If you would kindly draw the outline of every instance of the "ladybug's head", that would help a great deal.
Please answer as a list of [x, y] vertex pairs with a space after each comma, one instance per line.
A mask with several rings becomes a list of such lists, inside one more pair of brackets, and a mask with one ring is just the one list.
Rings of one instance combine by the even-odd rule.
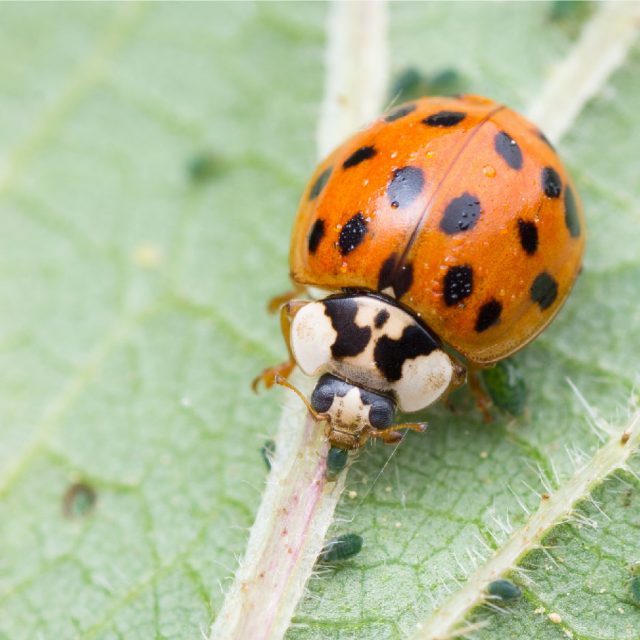
[[370, 391], [329, 374], [324, 374], [318, 381], [311, 397], [311, 406], [318, 416], [327, 422], [327, 436], [332, 446], [344, 449], [356, 449], [364, 444], [374, 431], [388, 429], [393, 423], [396, 411], [396, 404], [390, 397]]

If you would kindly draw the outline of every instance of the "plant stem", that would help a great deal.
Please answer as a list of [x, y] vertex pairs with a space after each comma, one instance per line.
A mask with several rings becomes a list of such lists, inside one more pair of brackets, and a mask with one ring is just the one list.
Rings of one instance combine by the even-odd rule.
[[516, 530], [505, 544], [501, 546], [491, 558], [471, 575], [463, 587], [446, 600], [428, 619], [419, 625], [414, 640], [441, 640], [458, 637], [470, 630], [460, 629], [470, 611], [485, 601], [487, 585], [506, 572], [513, 569], [525, 554], [538, 546], [545, 535], [555, 526], [569, 517], [577, 503], [589, 497], [594, 487], [603, 481], [618, 469], [623, 468], [640, 445], [640, 411], [633, 416], [625, 429], [609, 439], [590, 461], [576, 471], [573, 477], [555, 492], [541, 502], [540, 506], [520, 529]]
[[[322, 427], [308, 416], [297, 397], [288, 393], [276, 440], [276, 452], [267, 484], [250, 536], [245, 554], [221, 610], [210, 631], [209, 640], [276, 640], [284, 637], [316, 562], [345, 484], [349, 464], [334, 482], [329, 482], [325, 475], [328, 444]], [[386, 5], [382, 2], [336, 2], [331, 5], [328, 28], [329, 35], [325, 97], [318, 129], [318, 152], [322, 157], [345, 137], [378, 113], [386, 88]], [[310, 381], [299, 374], [294, 382], [307, 396], [311, 388]]]

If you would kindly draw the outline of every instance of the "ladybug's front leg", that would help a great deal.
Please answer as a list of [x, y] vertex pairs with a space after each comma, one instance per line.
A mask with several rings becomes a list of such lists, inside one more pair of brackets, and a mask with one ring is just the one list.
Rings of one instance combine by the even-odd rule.
[[281, 330], [287, 349], [289, 356], [288, 360], [277, 365], [267, 368], [252, 381], [252, 389], [256, 392], [261, 381], [267, 389], [272, 387], [275, 383], [278, 377], [286, 380], [291, 374], [296, 363], [291, 349], [290, 340], [290, 333], [291, 323], [296, 314], [308, 301], [297, 299], [293, 299], [288, 301], [280, 307]]
[[478, 369], [469, 367], [467, 379], [470, 390], [474, 398], [477, 407], [480, 411], [483, 417], [483, 421], [486, 423], [490, 423], [494, 420], [489, 410], [493, 404], [491, 397], [484, 388], [480, 380], [481, 373]]
[[386, 444], [395, 444], [401, 441], [404, 436], [405, 435], [398, 430], [413, 430], [419, 432], [424, 432], [427, 427], [426, 423], [418, 422], [420, 423], [408, 423], [396, 424], [388, 428], [380, 430], [373, 429], [369, 433], [369, 437], [382, 440]]
[[[271, 313], [276, 313], [279, 309], [281, 310], [288, 303], [295, 300], [294, 299], [299, 295], [303, 294], [305, 290], [304, 286], [294, 281], [292, 289], [282, 294], [275, 296], [269, 300], [267, 309]], [[288, 342], [287, 338], [284, 339]]]

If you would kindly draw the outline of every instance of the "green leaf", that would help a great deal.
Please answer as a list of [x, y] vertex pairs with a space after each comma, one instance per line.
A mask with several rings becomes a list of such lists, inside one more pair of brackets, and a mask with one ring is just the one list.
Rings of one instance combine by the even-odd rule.
[[[266, 300], [287, 288], [288, 235], [300, 192], [314, 165], [316, 123], [324, 86], [325, 4], [227, 3], [122, 5], [5, 4], [0, 22], [0, 309], [0, 638], [196, 638], [212, 622], [244, 546], [267, 472], [260, 449], [276, 429], [282, 397], [277, 393], [253, 395], [248, 384], [261, 368], [285, 356], [277, 321], [265, 313]], [[558, 148], [574, 174], [587, 208], [589, 243], [584, 272], [571, 299], [553, 326], [515, 359], [526, 373], [530, 404], [525, 417], [484, 424], [467, 394], [458, 399], [466, 410], [455, 415], [440, 407], [428, 413], [429, 432], [410, 435], [386, 466], [391, 448], [369, 447], [355, 463], [332, 536], [356, 532], [365, 542], [360, 554], [313, 580], [296, 616], [289, 638], [402, 638], [414, 630], [484, 557], [499, 549], [505, 537], [500, 523], [522, 524], [544, 490], [541, 473], [560, 484], [575, 471], [572, 456], [593, 456], [601, 436], [566, 378], [570, 378], [601, 419], [623, 425], [637, 376], [640, 227], [636, 209], [640, 51], [638, 47], [582, 113]], [[480, 612], [487, 625], [478, 637], [636, 638], [640, 612], [631, 588], [639, 527], [638, 480], [622, 471], [607, 479], [575, 519], [555, 528], [514, 579], [524, 592], [507, 615]], [[452, 69], [466, 82], [465, 91], [486, 94], [524, 111], [535, 101], [552, 67], [569, 55], [585, 14], [554, 19], [551, 4], [392, 3], [389, 13], [393, 74], [413, 67], [431, 78]]]

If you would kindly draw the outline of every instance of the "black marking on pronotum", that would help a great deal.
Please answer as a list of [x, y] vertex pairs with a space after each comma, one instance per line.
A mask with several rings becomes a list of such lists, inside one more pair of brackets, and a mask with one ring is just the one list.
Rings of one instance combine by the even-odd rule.
[[323, 219], [317, 219], [312, 227], [311, 231], [308, 237], [308, 249], [311, 254], [314, 254], [317, 250], [318, 246], [324, 235], [325, 231], [325, 224]]
[[346, 169], [353, 167], [375, 156], [377, 152], [374, 146], [363, 146], [358, 149], [349, 156], [343, 163], [343, 168]]
[[482, 305], [479, 311], [475, 326], [475, 331], [479, 333], [488, 329], [499, 321], [502, 310], [502, 305], [499, 301], [492, 299]]
[[324, 300], [325, 313], [329, 318], [336, 333], [336, 338], [331, 347], [333, 358], [353, 357], [364, 351], [371, 337], [371, 327], [359, 327], [355, 321], [358, 309], [358, 305], [356, 301], [350, 298], [335, 298]]
[[339, 237], [338, 244], [340, 252], [343, 256], [348, 254], [361, 244], [365, 237], [367, 228], [367, 224], [361, 212], [357, 212], [342, 228]]
[[475, 195], [465, 192], [460, 196], [455, 198], [447, 205], [440, 223], [440, 229], [450, 235], [466, 231], [474, 227], [481, 213], [481, 207], [479, 199]]
[[332, 167], [328, 167], [320, 174], [314, 183], [310, 190], [308, 198], [309, 200], [313, 200], [318, 197], [328, 181], [330, 176], [332, 172]]
[[536, 224], [531, 221], [526, 221], [521, 218], [517, 220], [520, 243], [523, 249], [528, 255], [532, 255], [536, 253], [538, 246], [538, 230]]
[[428, 355], [439, 346], [423, 328], [417, 325], [408, 325], [398, 339], [393, 339], [386, 335], [381, 336], [377, 341], [374, 350], [374, 360], [377, 367], [386, 379], [391, 382], [399, 380], [402, 374], [402, 369], [404, 362], [422, 355]]
[[494, 145], [497, 152], [506, 162], [510, 167], [516, 170], [520, 170], [522, 168], [523, 158], [521, 150], [516, 141], [508, 134], [504, 130], [495, 135]]
[[374, 319], [374, 324], [375, 328], [379, 329], [383, 327], [389, 318], [390, 316], [389, 312], [385, 309], [381, 309], [376, 315]]
[[561, 195], [562, 189], [562, 181], [557, 171], [552, 167], [545, 167], [542, 171], [542, 185], [545, 195], [551, 198], [557, 198]]
[[539, 305], [541, 310], [545, 310], [551, 306], [556, 299], [558, 291], [558, 283], [548, 272], [542, 272], [534, 280], [530, 288], [530, 293], [531, 299]]
[[410, 166], [394, 169], [391, 180], [387, 188], [387, 194], [393, 208], [402, 208], [411, 204], [421, 193], [425, 183], [424, 173], [421, 168]]
[[581, 227], [576, 204], [575, 197], [573, 191], [570, 187], [567, 187], [565, 191], [564, 201], [565, 207], [565, 223], [572, 237], [579, 237], [581, 232]]
[[473, 288], [473, 269], [468, 265], [462, 265], [449, 268], [444, 278], [444, 298], [446, 306], [454, 306], [471, 295]]
[[422, 120], [425, 125], [435, 127], [451, 127], [456, 125], [465, 119], [466, 113], [462, 112], [444, 110], [437, 113], [433, 114]]
[[330, 374], [324, 374], [318, 381], [312, 394], [310, 402], [314, 410], [321, 414], [329, 411], [336, 397], [343, 397], [353, 389], [357, 389], [362, 404], [370, 407], [369, 414], [369, 422], [375, 429], [384, 429], [392, 424], [395, 413], [395, 407], [392, 400], [388, 397], [351, 384]]
[[415, 104], [406, 104], [408, 105], [401, 106], [393, 110], [384, 116], [383, 119], [386, 122], [393, 122], [408, 115], [417, 109]]
[[397, 254], [392, 254], [383, 264], [380, 270], [378, 281], [378, 290], [383, 291], [391, 286], [396, 298], [401, 298], [411, 287], [413, 283], [413, 267], [411, 263], [405, 264], [401, 268], [397, 269]]

